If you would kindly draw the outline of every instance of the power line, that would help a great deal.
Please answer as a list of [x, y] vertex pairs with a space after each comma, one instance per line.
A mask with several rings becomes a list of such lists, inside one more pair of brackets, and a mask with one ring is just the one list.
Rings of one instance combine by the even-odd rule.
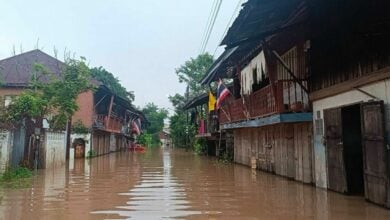
[[206, 37], [201, 50], [201, 54], [203, 54], [205, 51], [210, 38], [211, 34], [213, 31], [214, 26], [215, 22], [217, 19], [220, 8], [221, 10], [222, 0], [219, 0], [217, 4], [218, 4], [216, 8], [215, 13], [213, 14], [209, 28], [207, 31]]
[[205, 39], [206, 36], [209, 28], [210, 27], [211, 19], [213, 15], [215, 12], [215, 11], [217, 4], [217, 0], [214, 0], [214, 1], [211, 8], [207, 21], [205, 28], [203, 32], [203, 33], [200, 46], [199, 49], [199, 53], [200, 53], [203, 47], [203, 46]]
[[215, 55], [220, 43], [221, 43], [228, 30], [232, 23], [234, 18], [237, 13], [239, 9], [242, 4], [243, 0], [240, 0], [237, 4], [234, 11], [233, 12], [233, 13], [225, 29], [223, 34], [222, 35], [218, 45], [216, 47], [213, 53], [213, 56], [215, 56]]
[[212, 31], [213, 30], [216, 19], [217, 18], [221, 7], [222, 1], [223, 0], [219, 0], [217, 8], [212, 20], [209, 31], [204, 44], [201, 52], [202, 54], [204, 53], [206, 48], [211, 35]]

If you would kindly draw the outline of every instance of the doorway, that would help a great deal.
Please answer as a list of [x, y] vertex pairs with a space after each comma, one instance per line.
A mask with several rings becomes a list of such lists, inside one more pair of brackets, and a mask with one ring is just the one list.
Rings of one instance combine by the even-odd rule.
[[386, 170], [386, 165], [390, 159], [387, 155], [386, 141], [385, 134], [384, 105], [383, 101], [371, 101], [358, 104], [324, 110], [324, 116], [328, 179], [328, 188], [338, 192], [350, 194], [364, 194], [366, 199], [377, 204], [386, 205], [388, 188], [387, 183], [388, 174]]
[[342, 120], [342, 141], [344, 149], [343, 150], [343, 155], [346, 177], [347, 189], [346, 193], [353, 195], [364, 195], [363, 158], [362, 138], [361, 129], [361, 115], [360, 104], [356, 105], [349, 106], [341, 108]]
[[73, 145], [75, 149], [75, 153], [74, 158], [84, 158], [85, 156], [85, 141], [81, 138], [77, 138], [76, 140], [75, 138]]

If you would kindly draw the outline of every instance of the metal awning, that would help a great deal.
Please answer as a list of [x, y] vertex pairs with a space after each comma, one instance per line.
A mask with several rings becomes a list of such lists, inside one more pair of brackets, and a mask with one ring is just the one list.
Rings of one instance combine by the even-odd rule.
[[238, 49], [238, 46], [237, 46], [225, 50], [219, 57], [212, 65], [208, 71], [205, 76], [200, 82], [203, 85], [209, 84], [210, 83], [215, 79], [217, 71], [226, 60]]
[[206, 93], [201, 95], [200, 95], [192, 99], [183, 106], [184, 111], [185, 110], [193, 108], [204, 104], [208, 103], [208, 94]]

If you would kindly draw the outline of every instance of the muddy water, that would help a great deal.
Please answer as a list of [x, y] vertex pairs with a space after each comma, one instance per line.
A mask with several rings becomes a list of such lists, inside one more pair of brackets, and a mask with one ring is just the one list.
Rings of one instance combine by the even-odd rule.
[[157, 149], [143, 154], [126, 152], [111, 154], [86, 161], [82, 160], [76, 160], [68, 165], [49, 170], [40, 170], [33, 180], [31, 188], [23, 189], [0, 189], [0, 219], [166, 219], [350, 219], [390, 219], [390, 211], [365, 202], [362, 197], [352, 197], [326, 191], [291, 181], [272, 175], [258, 171], [252, 172], [249, 168], [238, 165], [227, 165], [219, 163], [210, 158], [195, 156], [179, 150], [175, 151]]

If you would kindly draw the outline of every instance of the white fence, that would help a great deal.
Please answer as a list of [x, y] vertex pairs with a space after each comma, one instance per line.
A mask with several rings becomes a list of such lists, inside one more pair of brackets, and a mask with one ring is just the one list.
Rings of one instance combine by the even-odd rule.
[[45, 137], [45, 165], [46, 169], [61, 166], [65, 164], [66, 160], [66, 137], [65, 132], [55, 132], [47, 131]]

